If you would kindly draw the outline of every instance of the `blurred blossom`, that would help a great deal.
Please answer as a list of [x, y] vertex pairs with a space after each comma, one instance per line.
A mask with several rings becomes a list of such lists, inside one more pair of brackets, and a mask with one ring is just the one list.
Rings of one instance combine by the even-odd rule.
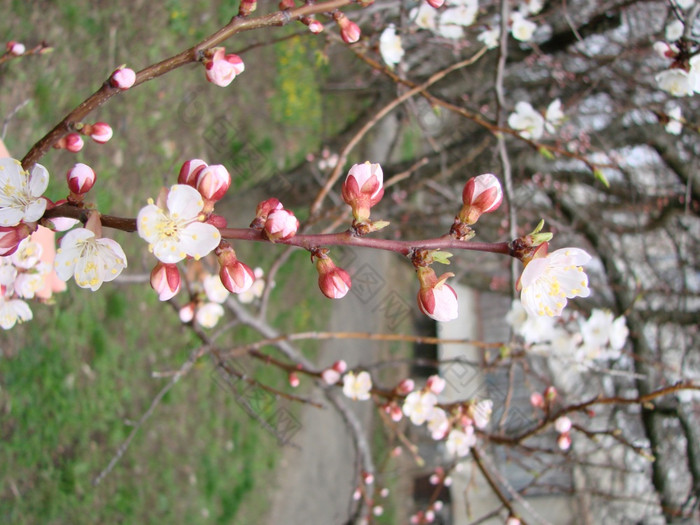
[[372, 384], [371, 377], [369, 373], [365, 371], [361, 371], [356, 375], [352, 372], [346, 373], [343, 377], [343, 391], [344, 395], [353, 400], [366, 400], [370, 399]]
[[198, 324], [204, 328], [213, 328], [224, 314], [224, 309], [220, 304], [208, 302], [200, 306], [196, 310], [195, 317]]
[[21, 221], [30, 222], [39, 220], [43, 215], [46, 208], [47, 201], [41, 197], [48, 187], [49, 173], [42, 165], [36, 164], [29, 172], [24, 169], [19, 161], [11, 158], [0, 158], [0, 226], [17, 226]]
[[394, 25], [390, 24], [382, 33], [380, 37], [379, 48], [382, 58], [389, 67], [393, 67], [400, 62], [404, 54], [401, 37], [396, 34], [396, 30]]
[[541, 138], [544, 132], [545, 120], [543, 116], [533, 108], [529, 102], [521, 101], [516, 104], [515, 108], [515, 112], [510, 114], [508, 118], [508, 125], [515, 130], [519, 131], [521, 136], [526, 139], [537, 140]]

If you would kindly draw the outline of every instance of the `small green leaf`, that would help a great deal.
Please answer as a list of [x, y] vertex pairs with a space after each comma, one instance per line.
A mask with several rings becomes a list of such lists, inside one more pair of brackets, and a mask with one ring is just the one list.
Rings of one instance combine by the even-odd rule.
[[443, 264], [448, 265], [450, 264], [449, 258], [453, 256], [453, 254], [449, 252], [437, 251], [433, 251], [432, 255], [433, 261]]
[[549, 160], [554, 160], [555, 158], [554, 154], [547, 148], [545, 146], [541, 146], [538, 150], [539, 153], [544, 157]]
[[601, 170], [595, 168], [593, 173], [595, 178], [599, 180], [606, 188], [610, 188], [610, 184], [606, 177]]

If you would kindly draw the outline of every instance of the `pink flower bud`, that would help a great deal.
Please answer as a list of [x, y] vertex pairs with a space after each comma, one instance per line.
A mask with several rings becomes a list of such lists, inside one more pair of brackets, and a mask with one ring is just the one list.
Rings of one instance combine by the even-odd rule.
[[273, 242], [281, 240], [287, 240], [295, 235], [299, 227], [299, 222], [290, 210], [282, 209], [278, 209], [271, 212], [268, 216], [264, 226], [264, 231], [268, 239]]
[[551, 403], [555, 401], [557, 397], [557, 391], [555, 387], [553, 386], [549, 386], [545, 389], [544, 396], [546, 401], [551, 404]]
[[300, 383], [300, 379], [297, 373], [295, 372], [291, 372], [288, 377], [289, 383], [292, 388], [296, 388], [298, 387]]
[[238, 260], [232, 247], [227, 242], [222, 242], [219, 248], [216, 249], [216, 254], [218, 258], [220, 266], [220, 271], [219, 276], [224, 287], [231, 292], [238, 294], [243, 293], [250, 289], [255, 279], [254, 271], [248, 266]]
[[89, 136], [93, 139], [92, 140], [98, 143], [106, 143], [111, 139], [113, 135], [113, 131], [111, 127], [106, 123], [102, 122], [98, 122], [90, 126]]
[[179, 311], [179, 318], [182, 323], [187, 323], [191, 322], [194, 318], [195, 311], [196, 305], [193, 303], [189, 303], [182, 307]]
[[369, 485], [373, 484], [375, 479], [373, 474], [368, 472], [363, 472], [362, 475], [363, 480], [366, 485]]
[[533, 392], [530, 397], [530, 403], [533, 407], [538, 408], [544, 408], [545, 404], [544, 398], [541, 393], [537, 392]]
[[349, 44], [357, 42], [361, 35], [361, 30], [357, 24], [349, 20], [345, 14], [341, 12], [335, 12], [334, 17], [340, 28], [341, 36], [344, 41]]
[[196, 176], [196, 180], [195, 187], [204, 198], [210, 201], [215, 202], [221, 199], [230, 186], [231, 182], [231, 177], [229, 173], [223, 165], [211, 165], [201, 169]]
[[441, 7], [444, 4], [445, 0], [427, 0], [427, 2], [431, 7], [436, 8], [436, 9]]
[[193, 187], [196, 187], [197, 178], [199, 174], [207, 165], [207, 163], [200, 159], [192, 159], [183, 163], [178, 176], [178, 183], [189, 185]]
[[282, 203], [277, 198], [271, 198], [259, 203], [256, 208], [256, 216], [250, 225], [251, 228], [263, 228], [266, 221], [270, 213], [275, 210], [279, 210], [283, 209]]
[[426, 387], [432, 392], [438, 396], [444, 389], [446, 385], [446, 380], [436, 375], [432, 375], [427, 379], [426, 383]]
[[256, 10], [257, 6], [257, 0], [241, 0], [239, 11], [239, 16], [248, 16]]
[[406, 395], [410, 393], [414, 390], [415, 386], [414, 380], [410, 378], [406, 378], [399, 382], [395, 390], [398, 395]]
[[344, 374], [347, 370], [347, 363], [343, 360], [338, 360], [333, 363], [332, 368], [340, 374]]
[[572, 443], [571, 437], [569, 433], [562, 433], [564, 434], [560, 434], [557, 440], [557, 445], [561, 450], [565, 451], [569, 449]]
[[353, 211], [353, 216], [359, 221], [364, 221], [368, 219], [370, 215], [370, 208], [378, 203], [381, 199], [384, 193], [383, 184], [383, 173], [379, 164], [371, 164], [369, 161], [362, 164], [355, 164], [349, 171], [342, 188], [342, 194], [344, 201], [352, 207]]
[[69, 188], [72, 193], [80, 195], [88, 192], [93, 186], [96, 180], [96, 176], [93, 170], [85, 164], [81, 163], [77, 163], [67, 172], [66, 176]]
[[421, 286], [418, 295], [418, 306], [422, 312], [436, 321], [445, 322], [453, 320], [458, 317], [458, 302], [456, 292], [450, 286], [446, 284], [446, 280], [455, 274], [449, 273], [444, 274], [438, 279], [433, 270], [429, 267], [421, 267], [417, 270]]
[[240, 74], [244, 71], [245, 67], [241, 58], [235, 54], [230, 54], [226, 55], [224, 47], [215, 47], [208, 51], [203, 61], [206, 69], [206, 76], [208, 81], [220, 87], [226, 87]]
[[280, 10], [291, 9], [295, 7], [295, 3], [294, 0], [281, 0], [278, 5], [278, 6]]
[[309, 31], [315, 34], [321, 33], [324, 29], [324, 27], [322, 23], [315, 19], [310, 19], [310, 20], [308, 24]]
[[6, 46], [7, 51], [11, 54], [15, 56], [20, 56], [24, 54], [26, 50], [25, 46], [21, 43], [16, 41], [9, 41]]
[[136, 75], [134, 71], [129, 68], [124, 67], [118, 69], [113, 72], [110, 78], [110, 84], [114, 87], [122, 90], [126, 90], [132, 87], [136, 80]]
[[470, 225], [476, 223], [482, 214], [494, 211], [500, 206], [503, 198], [503, 194], [500, 182], [494, 174], [484, 174], [471, 178], [466, 184], [463, 191], [463, 201], [464, 205], [459, 215], [459, 219], [465, 224]]
[[166, 301], [172, 298], [179, 292], [181, 285], [181, 277], [178, 269], [175, 264], [166, 264], [159, 261], [153, 269], [151, 273], [150, 280], [151, 287], [159, 294], [159, 301]]
[[18, 248], [20, 243], [32, 233], [30, 227], [24, 223], [20, 223], [19, 225], [8, 227], [0, 227], [0, 256], [3, 257], [13, 254]]
[[389, 413], [390, 417], [392, 421], [397, 422], [401, 421], [403, 414], [402, 408], [397, 405], [395, 403], [390, 406]]
[[69, 133], [65, 138], [65, 149], [71, 152], [76, 153], [82, 150], [83, 146], [84, 146], [84, 142], [82, 138], [79, 134], [75, 133]]
[[326, 384], [331, 385], [336, 384], [340, 380], [341, 374], [332, 368], [328, 368], [321, 372], [321, 377]]
[[338, 299], [344, 297], [350, 289], [351, 285], [351, 279], [348, 273], [344, 270], [335, 266], [333, 262], [329, 257], [324, 258], [318, 258], [316, 262], [316, 266], [319, 274], [318, 285], [324, 295], [329, 298], [334, 299]]
[[572, 427], [572, 423], [570, 419], [565, 416], [561, 416], [555, 420], [554, 425], [557, 432], [561, 434], [566, 433], [570, 431]]

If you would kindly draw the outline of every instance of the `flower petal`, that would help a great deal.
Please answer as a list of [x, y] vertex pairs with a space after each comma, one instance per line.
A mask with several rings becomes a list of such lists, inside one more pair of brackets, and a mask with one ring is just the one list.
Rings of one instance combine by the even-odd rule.
[[41, 197], [48, 187], [49, 179], [49, 174], [46, 168], [42, 165], [36, 164], [31, 171], [29, 179], [29, 191], [30, 195], [36, 198]]
[[198, 191], [190, 186], [186, 185], [177, 184], [172, 186], [168, 194], [167, 201], [167, 207], [171, 217], [176, 220], [191, 220], [196, 218], [201, 211], [204, 205], [203, 199]]
[[180, 244], [187, 254], [197, 259], [205, 256], [217, 247], [222, 239], [219, 230], [215, 227], [209, 224], [198, 222], [194, 222], [185, 227], [182, 231]]

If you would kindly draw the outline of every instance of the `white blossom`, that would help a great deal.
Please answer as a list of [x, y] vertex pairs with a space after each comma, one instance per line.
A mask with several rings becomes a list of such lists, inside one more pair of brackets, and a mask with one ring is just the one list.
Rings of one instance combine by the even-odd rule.
[[555, 129], [561, 125], [564, 121], [564, 114], [561, 108], [562, 107], [561, 100], [557, 98], [549, 104], [545, 114], [545, 125], [547, 132], [551, 134], [555, 132]]
[[6, 330], [11, 329], [17, 322], [21, 323], [32, 319], [33, 315], [27, 303], [18, 299], [10, 299], [0, 295], [0, 327]]
[[669, 117], [669, 121], [665, 126], [665, 130], [669, 133], [675, 135], [679, 135], [682, 131], [683, 125], [681, 121], [682, 117], [682, 113], [681, 108], [678, 104], [672, 103], [674, 104], [669, 104], [667, 111], [667, 116]]
[[203, 282], [204, 291], [209, 301], [220, 304], [226, 301], [230, 293], [223, 284], [219, 276], [209, 274], [204, 277]]
[[370, 374], [364, 370], [355, 375], [352, 371], [347, 373], [343, 376], [343, 391], [344, 395], [353, 400], [368, 400], [371, 396], [372, 383]]
[[48, 186], [49, 178], [48, 171], [41, 164], [36, 164], [29, 173], [23, 169], [21, 163], [17, 160], [9, 158], [0, 158], [0, 226], [8, 227], [15, 226], [22, 221], [29, 222], [36, 221], [42, 217], [46, 208], [47, 201], [41, 197]]
[[518, 11], [512, 14], [512, 26], [511, 30], [512, 34], [515, 39], [523, 42], [527, 42], [531, 40], [537, 27], [535, 23], [527, 19], [521, 14]]
[[655, 79], [659, 86], [659, 88], [674, 96], [680, 97], [692, 95], [694, 87], [695, 79], [690, 77], [689, 73], [681, 69], [675, 68], [674, 69], [666, 70], [656, 75]]
[[[198, 324], [204, 328], [213, 328], [224, 314], [225, 313], [223, 308], [220, 303], [208, 302], [198, 307], [195, 314], [195, 318]], [[182, 311], [180, 316], [182, 321], [183, 317]]]
[[476, 445], [476, 438], [473, 427], [469, 426], [464, 432], [456, 429], [451, 430], [446, 442], [446, 447], [449, 454], [453, 456], [462, 457], [466, 456], [469, 452], [472, 446]]
[[543, 116], [533, 108], [529, 102], [521, 101], [515, 105], [515, 112], [510, 114], [508, 121], [509, 126], [515, 130], [519, 131], [521, 136], [526, 139], [537, 140], [542, 137], [544, 130], [545, 120]]
[[157, 258], [164, 263], [173, 264], [188, 256], [198, 259], [208, 254], [218, 246], [221, 239], [219, 231], [214, 225], [201, 222], [200, 215], [204, 205], [204, 201], [198, 191], [190, 186], [178, 184], [172, 186], [167, 196], [166, 209], [156, 206], [151, 199], [148, 205], [140, 210], [137, 219], [138, 234], [149, 243], [149, 247]]
[[435, 31], [437, 27], [437, 11], [425, 2], [421, 2], [420, 6], [411, 10], [410, 14], [410, 18], [412, 18], [417, 26], [422, 29], [426, 29], [431, 31]]
[[404, 415], [409, 418], [414, 425], [420, 425], [431, 418], [433, 412], [437, 404], [437, 398], [435, 394], [431, 392], [414, 391], [407, 396], [402, 407]]
[[676, 19], [669, 24], [666, 28], [665, 33], [665, 39], [669, 42], [674, 42], [680, 39], [683, 34], [684, 30], [684, 25], [682, 21]]
[[391, 23], [382, 33], [380, 37], [379, 48], [382, 58], [386, 64], [392, 67], [399, 63], [404, 55], [404, 50], [402, 46], [402, 42], [401, 37], [396, 34], [395, 26]]
[[481, 42], [489, 49], [493, 49], [499, 46], [500, 29], [493, 27], [485, 30], [477, 36], [477, 40]]
[[103, 282], [108, 282], [115, 279], [127, 265], [126, 257], [121, 247], [116, 241], [106, 238], [96, 238], [95, 233], [85, 228], [78, 228], [68, 232], [62, 239], [54, 261], [56, 272], [59, 278], [67, 282], [73, 275], [77, 285], [83, 288], [89, 288], [93, 291], [99, 289]]
[[568, 299], [578, 296], [585, 297], [591, 294], [588, 285], [588, 278], [581, 267], [591, 260], [591, 256], [583, 250], [576, 248], [565, 248], [552, 252], [545, 257], [532, 259], [525, 268], [520, 278], [521, 294], [521, 300], [526, 311], [533, 316], [559, 316], [566, 305]]

